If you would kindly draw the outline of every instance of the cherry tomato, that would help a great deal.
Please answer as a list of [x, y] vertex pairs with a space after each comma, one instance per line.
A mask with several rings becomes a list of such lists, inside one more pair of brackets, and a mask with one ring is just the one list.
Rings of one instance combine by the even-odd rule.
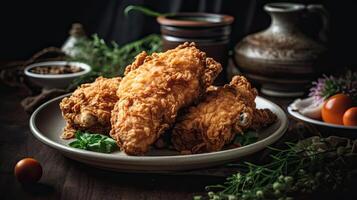
[[321, 112], [323, 121], [330, 123], [343, 125], [343, 116], [346, 110], [353, 106], [353, 100], [348, 96], [344, 94], [336, 94], [328, 99], [324, 104]]
[[347, 126], [357, 126], [357, 107], [354, 107], [350, 108], [344, 113], [343, 118], [343, 124]]
[[42, 168], [39, 162], [36, 160], [32, 158], [24, 158], [17, 163], [15, 167], [15, 175], [18, 181], [22, 183], [34, 183], [36, 182], [41, 178], [42, 174]]

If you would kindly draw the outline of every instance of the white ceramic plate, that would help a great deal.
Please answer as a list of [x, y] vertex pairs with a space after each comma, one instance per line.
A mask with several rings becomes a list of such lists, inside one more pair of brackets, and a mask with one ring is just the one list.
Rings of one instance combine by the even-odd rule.
[[93, 152], [69, 147], [68, 144], [71, 140], [67, 141], [59, 138], [65, 125], [65, 122], [61, 114], [59, 107], [59, 103], [65, 95], [56, 98], [47, 102], [38, 108], [32, 115], [30, 119], [30, 129], [35, 137], [45, 144], [60, 151], [64, 155], [72, 159], [98, 167], [112, 170], [121, 171], [148, 172], [162, 172], [186, 170], [209, 167], [225, 163], [239, 159], [239, 158], [259, 151], [278, 140], [284, 133], [288, 126], [288, 121], [285, 113], [279, 106], [261, 97], [256, 97], [256, 103], [258, 108], [269, 108], [276, 114], [278, 118], [277, 122], [273, 124], [269, 127], [259, 132], [259, 140], [255, 143], [242, 147], [216, 152], [191, 155], [178, 155], [177, 151], [152, 149], [146, 156], [129, 156], [122, 152], [117, 151], [109, 154]]
[[317, 126], [330, 133], [339, 134], [337, 133], [347, 134], [354, 133], [352, 134], [357, 134], [357, 126], [347, 126], [334, 124], [328, 123], [310, 118], [303, 115], [293, 108], [292, 104], [290, 104], [287, 109], [290, 115], [297, 119]]

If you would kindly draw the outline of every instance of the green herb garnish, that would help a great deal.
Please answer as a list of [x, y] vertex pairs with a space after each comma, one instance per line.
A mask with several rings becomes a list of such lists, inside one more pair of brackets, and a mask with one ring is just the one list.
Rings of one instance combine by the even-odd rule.
[[206, 188], [209, 191], [207, 195], [208, 199], [238, 199], [249, 200], [264, 199], [268, 200], [285, 199], [291, 199], [298, 194], [308, 194], [318, 191], [322, 193], [334, 190], [338, 192], [341, 188], [345, 188], [349, 185], [347, 181], [352, 179], [353, 175], [356, 175], [356, 171], [357, 163], [355, 162], [357, 157], [355, 145], [357, 140], [353, 141], [343, 138], [333, 136], [326, 138], [322, 138], [315, 136], [296, 143], [286, 143], [287, 148], [281, 149], [272, 148], [271, 159], [267, 164], [262, 165], [258, 165], [246, 162], [242, 165], [236, 164], [231, 164], [232, 167], [237, 166], [238, 172], [227, 178], [226, 184], [209, 186]]
[[73, 51], [77, 52], [74, 57], [69, 57], [68, 60], [82, 62], [86, 63], [92, 67], [92, 71], [88, 74], [81, 77], [77, 79], [69, 86], [69, 90], [75, 89], [79, 85], [89, 82], [93, 82], [98, 76], [108, 77], [107, 78], [118, 76], [123, 76], [126, 66], [130, 64], [134, 60], [135, 56], [145, 50], [148, 54], [155, 52], [160, 52], [162, 47], [161, 40], [161, 36], [153, 34], [141, 39], [127, 44], [120, 47], [117, 43], [113, 42], [109, 45], [102, 39], [95, 35], [88, 39], [82, 39], [77, 42], [73, 48]]
[[234, 140], [233, 143], [236, 144], [240, 144], [242, 146], [248, 145], [254, 143], [258, 141], [257, 133], [252, 131], [249, 131], [247, 132], [242, 135], [243, 134], [238, 134], [236, 135]]
[[70, 143], [69, 142], [69, 146], [76, 148], [81, 149], [98, 152], [106, 153], [110, 153], [116, 150], [117, 149], [117, 145], [115, 141], [111, 138], [107, 136], [99, 134], [94, 134], [86, 132], [77, 131], [75, 135], [76, 140]]

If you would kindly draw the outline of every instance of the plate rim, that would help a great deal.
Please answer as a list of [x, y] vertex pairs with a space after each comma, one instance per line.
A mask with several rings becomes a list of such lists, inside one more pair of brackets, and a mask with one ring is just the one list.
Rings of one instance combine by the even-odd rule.
[[294, 109], [293, 110], [292, 104], [294, 103], [290, 103], [287, 109], [289, 114], [293, 116], [295, 118], [303, 121], [309, 123], [317, 125], [322, 126], [333, 128], [344, 129], [353, 130], [357, 130], [357, 126], [347, 126], [334, 124], [328, 123], [321, 121], [310, 118], [303, 115]]
[[108, 154], [102, 153], [83, 150], [69, 147], [65, 145], [52, 140], [41, 133], [41, 131], [36, 127], [35, 122], [37, 116], [40, 111], [53, 102], [70, 95], [70, 94], [61, 95], [46, 102], [37, 108], [32, 114], [29, 121], [30, 130], [35, 137], [43, 143], [54, 149], [58, 150], [62, 153], [66, 154], [70, 153], [78, 157], [92, 159], [98, 159], [113, 162], [111, 161], [116, 161], [122, 163], [128, 163], [137, 165], [154, 164], [159, 164], [157, 163], [164, 160], [168, 162], [174, 161], [176, 163], [189, 163], [193, 161], [198, 162], [203, 161], [210, 158], [216, 161], [222, 159], [225, 155], [229, 156], [239, 149], [240, 151], [237, 156], [237, 158], [248, 154], [249, 150], [256, 148], [257, 150], [253, 152], [257, 152], [265, 148], [275, 142], [284, 135], [288, 127], [289, 122], [286, 114], [281, 107], [267, 99], [259, 96], [256, 98], [265, 101], [275, 108], [278, 112], [277, 115], [280, 115], [281, 120], [280, 125], [272, 134], [265, 138], [261, 140], [251, 144], [237, 148], [207, 153], [184, 155], [160, 156], [132, 156], [128, 155], [124, 156], [118, 156], [114, 157], [113, 154]]

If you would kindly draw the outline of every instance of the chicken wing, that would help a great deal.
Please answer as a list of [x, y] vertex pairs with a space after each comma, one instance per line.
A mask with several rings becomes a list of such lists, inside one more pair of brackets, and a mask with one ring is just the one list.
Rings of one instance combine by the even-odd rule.
[[159, 136], [172, 126], [180, 109], [189, 106], [201, 96], [216, 77], [221, 70], [221, 65], [211, 58], [207, 58], [205, 53], [196, 48], [194, 43], [186, 43], [174, 49], [161, 53], [155, 53], [149, 57], [145, 52], [138, 55], [132, 65], [129, 65], [126, 70], [126, 75], [121, 82], [117, 92], [119, 99], [114, 108], [111, 119], [112, 127], [110, 134], [117, 142], [121, 149], [130, 155], [141, 155], [148, 151], [150, 146], [159, 138]]
[[[266, 111], [257, 110], [255, 107], [255, 99], [257, 95], [256, 89], [252, 88], [250, 83], [242, 76], [234, 76], [230, 84], [223, 87], [210, 87], [207, 92], [203, 100], [197, 106], [193, 106], [188, 109], [187, 113], [183, 114], [178, 120], [172, 131], [172, 143], [177, 150], [183, 153], [197, 153], [217, 151], [222, 149], [227, 144], [231, 143], [236, 133], [243, 134], [243, 131], [249, 128], [255, 122], [255, 128], [257, 128], [264, 125], [265, 113]], [[258, 120], [254, 120], [254, 115], [256, 112], [261, 118]]]
[[253, 129], [254, 130], [258, 130], [268, 126], [269, 125], [273, 123], [277, 120], [277, 116], [271, 111], [268, 109], [254, 109], [253, 116], [253, 118], [251, 126], [249, 128]]
[[108, 78], [99, 77], [92, 83], [82, 84], [79, 88], [75, 90], [71, 96], [63, 99], [60, 104], [63, 116], [67, 123], [67, 124], [61, 137], [64, 139], [68, 139], [74, 137], [75, 131], [78, 130], [84, 130], [104, 134], [108, 134], [111, 128], [110, 122], [111, 112], [118, 99], [116, 92], [119, 86], [121, 79], [120, 77], [107, 79]]

